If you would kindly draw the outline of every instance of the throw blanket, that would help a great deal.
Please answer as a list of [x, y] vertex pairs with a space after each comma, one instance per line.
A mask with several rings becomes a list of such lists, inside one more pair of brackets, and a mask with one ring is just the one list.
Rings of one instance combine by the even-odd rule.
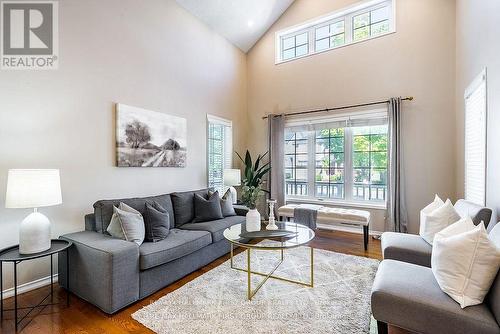
[[303, 204], [298, 207], [294, 208], [294, 222], [297, 223], [302, 224], [314, 230], [317, 226], [316, 223], [318, 210], [322, 207], [318, 205], [307, 204]]

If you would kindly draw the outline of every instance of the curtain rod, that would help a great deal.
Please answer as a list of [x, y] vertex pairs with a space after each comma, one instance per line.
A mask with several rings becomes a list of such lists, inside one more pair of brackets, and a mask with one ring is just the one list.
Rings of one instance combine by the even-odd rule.
[[[358, 107], [362, 107], [387, 103], [391, 102], [389, 100], [385, 100], [385, 101], [372, 102], [368, 103], [353, 105], [344, 106], [338, 107], [321, 109], [305, 111], [289, 113], [282, 114], [285, 116], [292, 116], [306, 114], [324, 112], [334, 111], [337, 110], [348, 109]], [[414, 99], [411, 95], [410, 97], [406, 97], [401, 99], [403, 101], [411, 101]], [[262, 117], [262, 119], [267, 119], [269, 115], [267, 116]]]

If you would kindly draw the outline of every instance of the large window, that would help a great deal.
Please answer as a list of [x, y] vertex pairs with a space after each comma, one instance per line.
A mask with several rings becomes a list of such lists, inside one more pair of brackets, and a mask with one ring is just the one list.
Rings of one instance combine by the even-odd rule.
[[339, 121], [300, 126], [295, 125], [287, 126], [285, 137], [285, 174], [286, 194], [288, 198], [316, 199], [338, 201], [384, 203], [387, 195], [387, 172], [388, 164], [387, 141], [387, 118], [377, 114], [371, 118]]
[[207, 134], [207, 160], [208, 182], [208, 187], [213, 188], [218, 191], [222, 195], [226, 188], [223, 181], [224, 175], [224, 169], [229, 169], [232, 165], [232, 125], [231, 121], [214, 116], [207, 115], [207, 121], [208, 125]]
[[395, 31], [394, 4], [393, 0], [372, 0], [362, 2], [300, 25], [283, 30], [276, 34], [276, 63], [283, 62], [322, 52], [384, 35]]

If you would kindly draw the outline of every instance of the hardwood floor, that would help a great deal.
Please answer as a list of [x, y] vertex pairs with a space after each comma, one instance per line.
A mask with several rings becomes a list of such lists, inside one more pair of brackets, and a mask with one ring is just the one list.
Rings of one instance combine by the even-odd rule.
[[[72, 295], [70, 307], [65, 306], [65, 291], [57, 286], [55, 290], [58, 298], [62, 301], [62, 305], [41, 307], [33, 311], [28, 318], [21, 323], [19, 332], [25, 334], [34, 333], [38, 334], [61, 333], [99, 334], [106, 333], [153, 333], [131, 318], [131, 314], [144, 306], [177, 289], [190, 281], [216, 267], [229, 259], [229, 254], [218, 259], [147, 298], [136, 303], [113, 315], [107, 315], [92, 305]], [[371, 238], [367, 251], [363, 251], [363, 235], [344, 232], [319, 230], [310, 245], [315, 248], [378, 259], [381, 259], [380, 241]], [[49, 287], [45, 287], [21, 295], [18, 299], [20, 306], [37, 304], [49, 291]], [[9, 311], [4, 314], [4, 319], [1, 323], [0, 333], [14, 333], [13, 311]], [[6, 300], [4, 304], [6, 308], [13, 308], [13, 297]], [[404, 333], [391, 327], [390, 334]], [[20, 317], [26, 312], [20, 312]]]

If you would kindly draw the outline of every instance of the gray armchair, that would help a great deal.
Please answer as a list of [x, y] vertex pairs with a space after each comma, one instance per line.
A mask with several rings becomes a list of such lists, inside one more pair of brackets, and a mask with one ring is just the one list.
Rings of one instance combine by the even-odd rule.
[[[380, 265], [372, 288], [371, 303], [372, 313], [377, 322], [379, 334], [386, 334], [389, 324], [414, 332], [425, 334], [480, 333], [500, 333], [500, 276], [497, 277], [484, 303], [463, 309], [453, 300], [441, 290], [430, 268], [431, 262], [432, 246], [418, 235], [387, 232], [382, 234], [382, 251], [384, 259]], [[491, 220], [492, 210], [461, 199], [454, 206], [461, 217], [470, 216], [477, 226], [483, 220], [486, 227]]]
[[[431, 261], [432, 246], [418, 235], [393, 232], [386, 232], [382, 234], [381, 241], [382, 254], [384, 259], [391, 259], [419, 265], [423, 266], [430, 267]], [[470, 216], [476, 226], [483, 221], [486, 228], [491, 220], [492, 213], [491, 209], [460, 199], [454, 205], [455, 209], [462, 218]]]

